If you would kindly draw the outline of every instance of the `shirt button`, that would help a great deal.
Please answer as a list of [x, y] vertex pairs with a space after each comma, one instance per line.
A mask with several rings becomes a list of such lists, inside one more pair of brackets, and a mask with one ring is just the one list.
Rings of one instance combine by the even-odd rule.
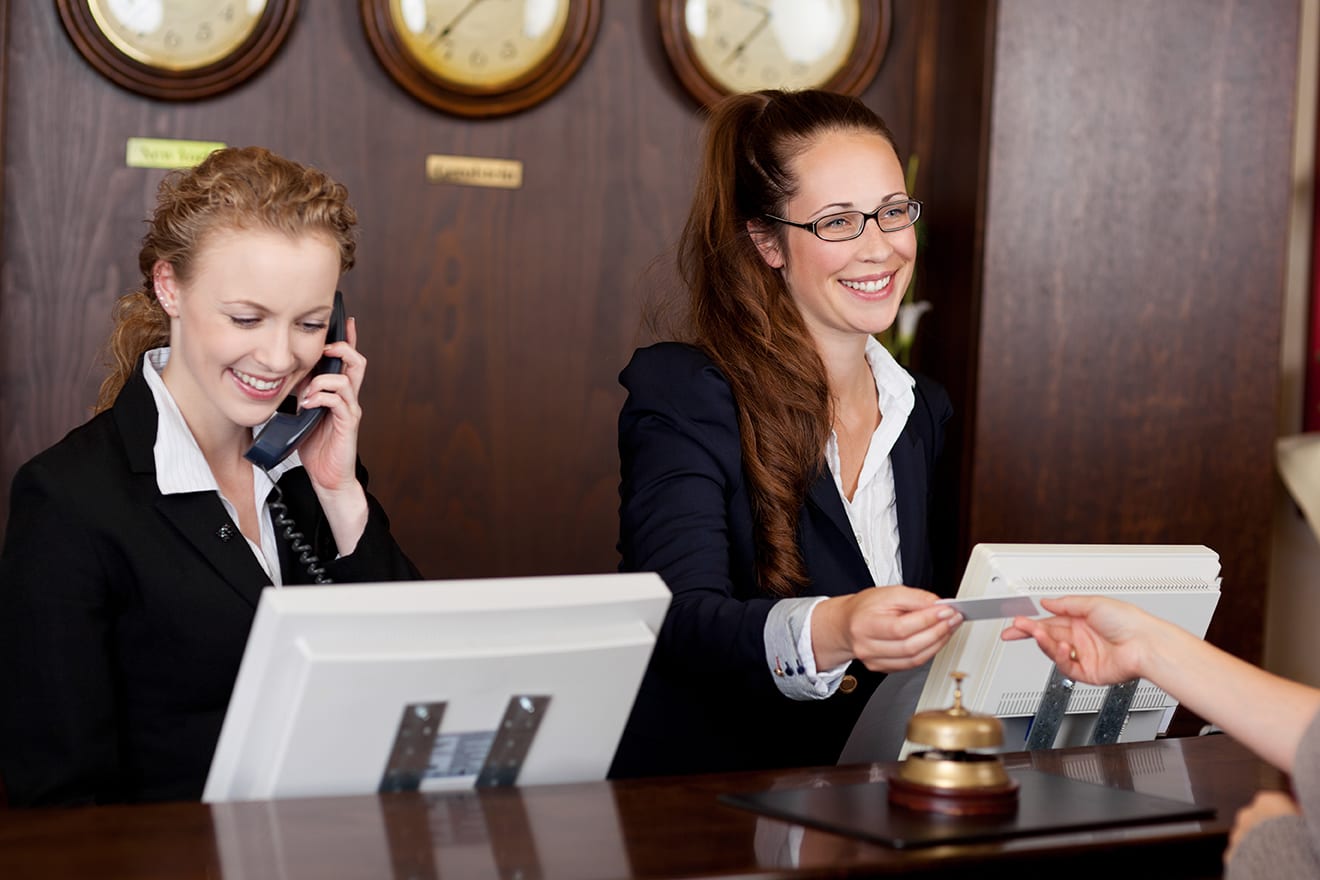
[[856, 689], [858, 683], [856, 677], [850, 674], [845, 674], [840, 682], [839, 689], [844, 694], [850, 693]]

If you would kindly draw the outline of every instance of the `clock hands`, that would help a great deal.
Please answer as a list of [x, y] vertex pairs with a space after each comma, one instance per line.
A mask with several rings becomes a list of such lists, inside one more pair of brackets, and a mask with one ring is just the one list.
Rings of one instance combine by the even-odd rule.
[[740, 57], [746, 48], [765, 28], [769, 23], [772, 17], [772, 13], [770, 9], [747, 0], [739, 0], [740, 5], [755, 10], [761, 14], [761, 19], [742, 39], [730, 54], [724, 63], [728, 65]]
[[433, 45], [443, 39], [447, 38], [452, 31], [457, 25], [472, 9], [481, 4], [485, 0], [471, 0], [441, 29], [431, 45]]

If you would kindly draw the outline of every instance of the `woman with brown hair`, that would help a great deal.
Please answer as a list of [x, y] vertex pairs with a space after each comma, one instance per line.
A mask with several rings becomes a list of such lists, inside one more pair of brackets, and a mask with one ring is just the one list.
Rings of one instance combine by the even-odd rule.
[[[394, 541], [356, 457], [365, 359], [356, 349], [356, 323], [348, 318], [343, 341], [326, 340], [338, 279], [355, 263], [354, 214], [344, 187], [323, 174], [258, 148], [218, 150], [192, 170], [167, 176], [139, 254], [143, 286], [120, 300], [110, 345], [116, 369], [102, 387], [97, 416], [21, 467], [13, 481], [8, 525], [0, 561], [0, 769], [13, 806], [200, 798], [261, 589], [298, 583], [408, 579], [419, 575]], [[244, 456], [287, 397], [326, 414], [298, 450], [267, 470]], [[341, 360], [342, 372], [312, 372], [323, 355]]]
[[833, 763], [883, 673], [920, 667], [944, 644], [961, 619], [926, 590], [933, 576], [927, 537], [930, 477], [951, 409], [942, 388], [901, 368], [872, 337], [893, 322], [914, 266], [919, 203], [909, 197], [892, 137], [884, 123], [859, 100], [819, 91], [765, 92], [733, 96], [712, 110], [694, 199], [679, 247], [679, 267], [687, 288], [686, 343], [663, 343], [638, 351], [620, 377], [629, 394], [620, 416], [622, 569], [659, 572], [674, 598], [611, 772], [615, 777]]

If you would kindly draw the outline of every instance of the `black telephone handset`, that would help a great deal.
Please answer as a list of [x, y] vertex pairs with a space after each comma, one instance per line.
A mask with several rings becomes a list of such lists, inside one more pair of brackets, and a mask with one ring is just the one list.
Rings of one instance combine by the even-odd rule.
[[[311, 433], [326, 412], [322, 407], [302, 409], [295, 413], [277, 413], [265, 427], [245, 455], [248, 460], [267, 470], [276, 466], [291, 454]], [[327, 328], [326, 343], [342, 341], [346, 339], [346, 316], [341, 292], [336, 290], [332, 311]], [[343, 367], [341, 358], [323, 356], [311, 371], [308, 377], [325, 373], [340, 373]]]

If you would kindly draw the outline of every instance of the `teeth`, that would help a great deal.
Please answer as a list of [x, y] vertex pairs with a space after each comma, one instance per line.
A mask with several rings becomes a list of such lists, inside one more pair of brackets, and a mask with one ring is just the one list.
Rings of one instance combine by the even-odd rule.
[[875, 293], [885, 289], [889, 284], [893, 276], [891, 275], [877, 281], [860, 282], [846, 281], [840, 281], [843, 285], [859, 292], [871, 293]]
[[273, 390], [281, 385], [281, 380], [271, 381], [262, 380], [236, 370], [231, 370], [238, 379], [245, 384], [257, 390], [265, 392]]

